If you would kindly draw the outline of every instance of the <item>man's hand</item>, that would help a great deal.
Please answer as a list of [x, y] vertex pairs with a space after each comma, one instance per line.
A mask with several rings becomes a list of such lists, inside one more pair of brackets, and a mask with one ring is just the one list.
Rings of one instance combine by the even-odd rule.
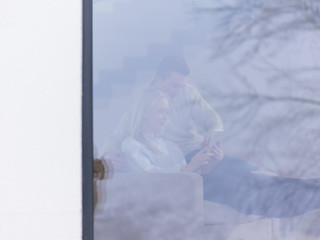
[[220, 142], [217, 142], [216, 144], [210, 147], [210, 152], [212, 153], [212, 157], [209, 162], [209, 163], [201, 167], [202, 174], [206, 174], [210, 173], [219, 162], [223, 159], [224, 155], [223, 149], [221, 147]]
[[203, 166], [208, 164], [213, 155], [212, 153], [208, 152], [209, 148], [209, 146], [207, 146], [203, 148], [193, 156], [189, 163], [181, 170], [184, 172], [193, 172], [197, 170]]
[[211, 136], [206, 136], [203, 141], [201, 145], [201, 149], [205, 148], [209, 146], [211, 140]]
[[217, 142], [216, 143], [216, 144], [212, 146], [211, 151], [214, 155], [215, 160], [219, 161], [223, 159], [224, 155], [224, 153], [219, 141]]
[[210, 136], [206, 136], [203, 141], [201, 147], [201, 149], [208, 148], [209, 146], [210, 148], [209, 152], [213, 153], [213, 158], [216, 160], [221, 161], [219, 160], [223, 159], [224, 155], [223, 149], [222, 149], [219, 141], [215, 144], [210, 147], [210, 141], [211, 141], [211, 137]]
[[127, 166], [127, 161], [123, 156], [123, 152], [119, 151], [117, 152], [109, 152], [104, 155], [105, 160], [106, 159], [109, 159], [111, 162], [114, 170], [117, 171], [122, 171], [126, 170]]

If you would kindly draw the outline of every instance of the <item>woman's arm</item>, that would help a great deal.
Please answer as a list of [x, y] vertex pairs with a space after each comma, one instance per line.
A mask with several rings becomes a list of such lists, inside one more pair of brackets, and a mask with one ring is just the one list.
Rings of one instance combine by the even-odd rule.
[[201, 168], [203, 166], [208, 164], [210, 160], [213, 156], [213, 153], [208, 152], [209, 148], [209, 146], [207, 146], [203, 148], [196, 154], [194, 156], [188, 164], [181, 169], [182, 172], [194, 172]]

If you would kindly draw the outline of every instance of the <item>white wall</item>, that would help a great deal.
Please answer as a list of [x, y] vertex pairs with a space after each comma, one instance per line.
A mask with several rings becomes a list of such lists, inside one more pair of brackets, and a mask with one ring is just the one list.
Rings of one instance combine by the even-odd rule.
[[0, 231], [1, 239], [47, 239], [62, 240], [81, 239], [81, 105], [81, 83], [82, 5], [81, 1], [49, 0], [18, 0], [12, 1], [6, 0], [0, 2], [0, 27], [1, 31], [0, 44], [0, 140], [1, 147], [0, 154]]

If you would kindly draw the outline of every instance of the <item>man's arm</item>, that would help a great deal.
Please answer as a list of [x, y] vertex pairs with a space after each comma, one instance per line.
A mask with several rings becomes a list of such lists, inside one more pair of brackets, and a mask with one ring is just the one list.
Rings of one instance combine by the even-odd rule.
[[[205, 145], [209, 145], [212, 137], [214, 137], [215, 132], [223, 132], [223, 124], [221, 119], [219, 115], [206, 101], [201, 95], [197, 89], [192, 86], [189, 86], [189, 99], [191, 107], [190, 115], [193, 120], [197, 125], [197, 129], [200, 130], [200, 134], [204, 136], [204, 143], [202, 144], [202, 148]], [[224, 153], [221, 147], [219, 142], [215, 142], [215, 143], [211, 145], [210, 151], [214, 154], [210, 162], [202, 167], [202, 173], [206, 174], [207, 173], [211, 172], [218, 162], [223, 159]]]
[[215, 131], [223, 131], [223, 124], [221, 119], [219, 115], [206, 101], [201, 95], [197, 89], [192, 86], [189, 86], [188, 92], [189, 104], [191, 108], [190, 111], [191, 117], [201, 131], [201, 134], [206, 134], [206, 136], [210, 136]]

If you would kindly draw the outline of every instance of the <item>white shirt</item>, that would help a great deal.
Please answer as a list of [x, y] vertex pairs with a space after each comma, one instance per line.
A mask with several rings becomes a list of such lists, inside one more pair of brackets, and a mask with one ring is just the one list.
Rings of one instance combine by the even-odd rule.
[[153, 146], [162, 153], [156, 153], [150, 149], [142, 143], [131, 137], [126, 138], [123, 142], [121, 148], [125, 155], [128, 160], [128, 168], [129, 172], [181, 172], [182, 167], [186, 165], [186, 162], [182, 153], [178, 146], [171, 142], [162, 139], [158, 137], [153, 138], [149, 136], [148, 139]]
[[[200, 148], [204, 138], [204, 136], [210, 136], [216, 131], [223, 131], [223, 124], [221, 118], [216, 112], [203, 98], [197, 89], [188, 83], [186, 86], [178, 96], [169, 100], [170, 109], [169, 116], [169, 122], [166, 128], [163, 138], [172, 142], [179, 146], [185, 156], [189, 153]], [[121, 147], [121, 144], [126, 137], [128, 137], [127, 131], [124, 130], [128, 127], [130, 114], [123, 116], [123, 118], [120, 125], [124, 126], [120, 131], [116, 130], [113, 135], [108, 137], [105, 142], [104, 146], [100, 152], [102, 156], [105, 152], [119, 151]]]
[[223, 124], [221, 118], [216, 112], [203, 98], [197, 89], [188, 83], [181, 93], [177, 96], [169, 101], [170, 104], [169, 121], [165, 131], [164, 138], [176, 143], [182, 150], [184, 155], [186, 155], [194, 150], [199, 149], [205, 136], [211, 136], [216, 131], [223, 131]]

